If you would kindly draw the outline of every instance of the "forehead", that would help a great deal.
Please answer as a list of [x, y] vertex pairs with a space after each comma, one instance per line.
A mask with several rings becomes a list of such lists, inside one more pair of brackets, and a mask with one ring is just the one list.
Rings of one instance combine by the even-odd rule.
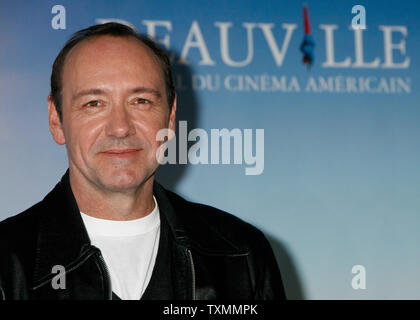
[[132, 85], [132, 84], [144, 86], [151, 86], [157, 89], [163, 90], [164, 80], [163, 70], [158, 59], [151, 49], [133, 37], [119, 37], [104, 35], [84, 40], [71, 49], [66, 58], [63, 69], [62, 76], [62, 83], [63, 89], [67, 88], [76, 90], [81, 87], [90, 86], [99, 86]]

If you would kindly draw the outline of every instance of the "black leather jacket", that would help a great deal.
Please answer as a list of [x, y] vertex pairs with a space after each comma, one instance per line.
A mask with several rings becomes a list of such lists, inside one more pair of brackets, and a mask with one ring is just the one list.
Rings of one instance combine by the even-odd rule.
[[[271, 248], [261, 231], [232, 215], [209, 206], [189, 202], [164, 188], [155, 181], [154, 193], [160, 209], [161, 233], [157, 258], [151, 279], [141, 299], [251, 299], [285, 299], [281, 276]], [[69, 183], [68, 170], [61, 180], [49, 194], [40, 202], [23, 212], [0, 222], [0, 300], [27, 299], [112, 299], [118, 298], [113, 294], [107, 269], [99, 249], [91, 245], [90, 241]], [[53, 289], [52, 280], [57, 275], [51, 271], [54, 265], [65, 266], [65, 289]]]

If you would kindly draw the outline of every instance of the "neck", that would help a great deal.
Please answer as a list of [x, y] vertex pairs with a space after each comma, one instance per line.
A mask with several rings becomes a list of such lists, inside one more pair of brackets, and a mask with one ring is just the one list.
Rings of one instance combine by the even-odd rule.
[[123, 221], [136, 219], [144, 217], [153, 211], [155, 205], [153, 198], [153, 190], [154, 174], [140, 185], [133, 189], [121, 191], [110, 191], [99, 187], [84, 177], [77, 169], [73, 171], [70, 167], [70, 185], [80, 211], [90, 216], [97, 218], [111, 220], [118, 220]]

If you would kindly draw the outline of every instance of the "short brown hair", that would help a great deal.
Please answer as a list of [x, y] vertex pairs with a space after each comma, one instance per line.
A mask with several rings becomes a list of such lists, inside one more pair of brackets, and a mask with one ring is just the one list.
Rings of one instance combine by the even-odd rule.
[[162, 68], [164, 74], [166, 87], [167, 97], [169, 107], [171, 110], [175, 95], [175, 89], [173, 81], [169, 57], [162, 48], [161, 48], [151, 39], [146, 36], [139, 33], [132, 28], [126, 25], [113, 22], [102, 24], [94, 25], [85, 29], [78, 31], [71, 36], [59, 53], [53, 64], [51, 76], [51, 90], [50, 94], [52, 98], [61, 122], [62, 120], [62, 72], [66, 57], [70, 50], [79, 43], [87, 39], [103, 35], [109, 35], [119, 37], [132, 37], [136, 39], [147, 47], [151, 49], [154, 54], [158, 59]]

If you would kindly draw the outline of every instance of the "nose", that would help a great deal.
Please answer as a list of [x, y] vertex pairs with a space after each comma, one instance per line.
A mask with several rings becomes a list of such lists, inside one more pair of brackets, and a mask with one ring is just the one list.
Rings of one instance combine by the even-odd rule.
[[131, 117], [129, 113], [123, 105], [120, 105], [113, 107], [109, 115], [108, 122], [106, 128], [106, 135], [111, 136], [118, 138], [124, 138], [135, 134], [135, 128], [132, 122]]

